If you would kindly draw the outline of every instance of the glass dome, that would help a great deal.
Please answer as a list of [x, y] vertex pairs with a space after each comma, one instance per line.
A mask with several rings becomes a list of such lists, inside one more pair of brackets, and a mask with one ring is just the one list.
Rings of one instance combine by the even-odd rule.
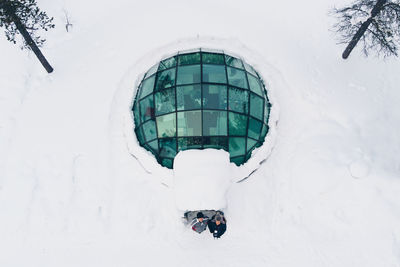
[[265, 87], [258, 73], [249, 65], [240, 59], [223, 53], [207, 52], [199, 49], [195, 52], [182, 52], [161, 61], [148, 70], [138, 88], [132, 108], [135, 125], [135, 132], [141, 146], [153, 153], [159, 163], [164, 167], [172, 168], [175, 155], [180, 150], [213, 148], [226, 150], [230, 155], [230, 161], [238, 165], [245, 163], [250, 157], [253, 150], [257, 147], [261, 146], [269, 129], [268, 124], [270, 109], [270, 105]]

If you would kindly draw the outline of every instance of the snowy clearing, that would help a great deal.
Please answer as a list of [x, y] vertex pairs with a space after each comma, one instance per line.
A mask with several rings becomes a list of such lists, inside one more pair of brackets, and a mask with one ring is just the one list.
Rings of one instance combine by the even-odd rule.
[[[398, 59], [363, 58], [357, 48], [346, 62], [340, 58], [343, 46], [338, 46], [330, 29], [333, 20], [326, 13], [332, 6], [344, 4], [345, 0], [329, 1], [276, 2], [254, 1], [138, 1], [116, 0], [109, 4], [97, 1], [39, 0], [39, 5], [56, 19], [57, 28], [47, 33], [47, 42], [43, 51], [56, 71], [50, 75], [46, 74], [34, 56], [13, 46], [2, 37], [0, 45], [3, 56], [0, 68], [0, 266], [197, 266], [208, 265], [233, 266], [364, 266], [400, 266], [400, 105], [400, 64]], [[232, 183], [226, 195], [227, 232], [216, 242], [209, 233], [197, 234], [183, 226], [174, 191], [171, 172], [164, 172], [149, 158], [148, 162], [139, 161], [132, 156], [134, 134], [129, 135], [129, 110], [138, 76], [171, 50], [187, 47], [189, 41], [198, 39], [216, 43], [211, 39], [223, 40], [231, 46], [223, 48], [239, 54], [261, 71], [280, 111], [272, 146], [259, 154], [269, 157], [252, 176], [240, 183]], [[65, 32], [63, 9], [67, 9], [74, 27], [69, 33]], [[258, 162], [244, 171], [233, 178], [238, 180], [257, 166]]]

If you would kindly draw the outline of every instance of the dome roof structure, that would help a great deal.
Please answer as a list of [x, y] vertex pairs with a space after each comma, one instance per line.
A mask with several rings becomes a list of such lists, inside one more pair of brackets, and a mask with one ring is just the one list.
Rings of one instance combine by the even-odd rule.
[[172, 168], [174, 159], [178, 151], [190, 149], [203, 149], [207, 148], [222, 149], [230, 153], [230, 161], [238, 165], [245, 163], [251, 156], [252, 151], [257, 147], [261, 146], [269, 129], [268, 124], [271, 105], [268, 99], [267, 92], [260, 76], [252, 67], [240, 59], [221, 52], [206, 52], [199, 49], [197, 52], [182, 52], [161, 61], [147, 71], [137, 90], [132, 109], [135, 125], [135, 132], [141, 146], [152, 153], [160, 164], [168, 168]]

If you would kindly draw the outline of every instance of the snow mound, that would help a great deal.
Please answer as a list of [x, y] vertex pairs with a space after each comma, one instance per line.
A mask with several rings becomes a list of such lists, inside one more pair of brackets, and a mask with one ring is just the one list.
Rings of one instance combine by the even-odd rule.
[[210, 209], [219, 210], [223, 209], [227, 206], [226, 199], [226, 194], [232, 182], [232, 165], [229, 160], [229, 153], [223, 150], [209, 149], [203, 150], [192, 150], [180, 151], [175, 158], [174, 165], [174, 191], [176, 204], [178, 209], [183, 211], [190, 210], [201, 210]]
[[363, 160], [356, 160], [349, 165], [349, 170], [352, 177], [357, 178], [363, 178], [369, 175], [370, 171], [370, 166]]

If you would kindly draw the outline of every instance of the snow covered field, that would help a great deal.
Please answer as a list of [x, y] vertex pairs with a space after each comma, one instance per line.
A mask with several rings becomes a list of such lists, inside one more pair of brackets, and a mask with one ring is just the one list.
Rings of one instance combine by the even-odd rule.
[[[326, 13], [334, 5], [341, 5], [347, 1], [310, 0], [306, 1], [147, 1], [115, 0], [111, 2], [97, 1], [39, 0], [40, 6], [55, 18], [57, 28], [47, 33], [47, 44], [42, 50], [56, 71], [50, 75], [46, 74], [34, 56], [11, 45], [2, 37], [0, 44], [2, 59], [0, 63], [0, 266], [215, 266], [361, 266], [365, 267], [400, 266], [400, 63], [398, 59], [363, 58], [357, 48], [346, 62], [340, 58], [344, 46], [336, 46], [333, 33], [329, 31], [332, 20]], [[175, 203], [174, 190], [161, 182], [157, 174], [146, 171], [130, 153], [123, 118], [131, 100], [124, 98], [131, 72], [152, 53], [181, 39], [216, 37], [259, 56], [259, 62], [267, 62], [254, 67], [262, 68], [279, 107], [279, 120], [274, 148], [268, 159], [251, 178], [233, 185], [227, 193], [227, 233], [215, 242], [210, 234], [199, 235], [184, 227]], [[74, 27], [70, 33], [65, 32], [63, 8], [68, 11]]]

